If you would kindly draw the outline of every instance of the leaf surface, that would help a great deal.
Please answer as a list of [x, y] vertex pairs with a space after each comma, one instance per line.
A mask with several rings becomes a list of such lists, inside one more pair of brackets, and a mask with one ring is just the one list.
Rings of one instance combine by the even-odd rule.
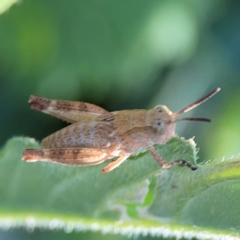
[[[115, 233], [120, 233], [124, 235], [130, 235], [148, 234], [154, 236], [197, 238], [198, 239], [209, 238], [222, 239], [227, 236], [231, 239], [238, 239], [240, 216], [240, 210], [238, 206], [240, 195], [240, 160], [236, 159], [223, 162], [208, 163], [198, 166], [198, 170], [192, 171], [186, 167], [177, 166], [170, 169], [162, 169], [147, 151], [133, 156], [115, 170], [107, 174], [102, 174], [101, 170], [106, 163], [100, 165], [88, 167], [74, 167], [42, 162], [28, 163], [21, 161], [22, 151], [26, 148], [39, 148], [39, 144], [32, 139], [18, 137], [8, 141], [0, 154], [0, 225], [1, 229], [15, 228], [23, 226], [29, 229], [39, 228], [56, 229], [63, 229], [68, 232], [74, 230], [79, 231], [88, 230]], [[174, 137], [165, 144], [155, 146], [160, 155], [168, 161], [183, 159], [196, 165], [197, 152], [192, 140], [188, 141], [178, 137]]]

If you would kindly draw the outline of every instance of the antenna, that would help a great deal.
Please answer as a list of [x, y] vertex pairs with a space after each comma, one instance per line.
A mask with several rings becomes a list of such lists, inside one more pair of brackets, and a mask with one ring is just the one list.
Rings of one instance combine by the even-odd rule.
[[[211, 92], [204, 97], [189, 105], [181, 110], [174, 113], [173, 112], [171, 116], [174, 118], [179, 115], [181, 114], [189, 111], [206, 101], [212, 97], [218, 92], [222, 89], [221, 88], [217, 88]], [[183, 118], [180, 120], [179, 121], [185, 120], [200, 121], [209, 121], [209, 119], [207, 120], [208, 119], [202, 120], [205, 118]], [[176, 121], [178, 121], [177, 119]]]
[[174, 123], [177, 122], [185, 120], [194, 121], [198, 121], [211, 122], [211, 120], [206, 118], [195, 118], [185, 117], [187, 118], [183, 118], [177, 119], [173, 121]]

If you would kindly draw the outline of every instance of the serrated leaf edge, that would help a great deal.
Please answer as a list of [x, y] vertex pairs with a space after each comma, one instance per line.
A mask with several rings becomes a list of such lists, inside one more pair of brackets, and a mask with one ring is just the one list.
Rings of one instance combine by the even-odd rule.
[[[17, 213], [13, 213], [12, 216], [8, 214], [0, 217], [0, 230], [4, 230], [17, 229], [21, 228], [25, 229], [30, 232], [33, 232], [36, 228], [40, 229], [49, 230], [62, 230], [67, 233], [74, 232], [84, 232], [89, 231], [100, 232], [103, 234], [119, 234], [124, 236], [131, 237], [145, 236], [149, 235], [153, 237], [163, 237], [168, 238], [173, 237], [177, 239], [185, 238], [188, 239], [193, 239], [193, 238], [201, 240], [205, 239], [224, 240], [226, 239], [231, 240], [239, 240], [240, 238], [237, 234], [230, 233], [221, 231], [222, 232], [207, 230], [202, 228], [196, 227], [195, 229], [183, 226], [170, 225], [168, 226], [163, 226], [158, 222], [152, 222], [149, 225], [149, 220], [145, 222], [146, 226], [143, 226], [144, 220], [133, 222], [116, 222], [104, 220], [95, 220], [73, 216], [67, 216], [66, 218], [62, 218], [58, 216], [46, 217], [41, 217], [45, 214], [17, 214], [16, 218], [11, 217]], [[71, 218], [72, 220], [68, 219]]]

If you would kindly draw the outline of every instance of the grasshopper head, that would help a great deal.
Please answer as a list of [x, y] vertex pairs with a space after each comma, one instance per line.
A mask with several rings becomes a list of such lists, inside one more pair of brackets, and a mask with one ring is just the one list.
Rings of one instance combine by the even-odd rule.
[[152, 143], [157, 143], [161, 144], [165, 143], [168, 139], [172, 137], [175, 131], [175, 124], [172, 117], [172, 113], [166, 106], [160, 105], [158, 105], [153, 109], [148, 110], [146, 119], [147, 121], [147, 126], [149, 126], [153, 129], [149, 131], [149, 139], [150, 139]]
[[162, 143], [169, 139], [174, 134], [175, 128], [175, 123], [179, 121], [187, 120], [196, 121], [202, 121], [209, 122], [212, 120], [205, 118], [188, 118], [190, 117], [180, 118], [176, 119], [175, 116], [176, 117], [183, 113], [187, 112], [196, 107], [207, 100], [213, 96], [219, 91], [220, 91], [220, 88], [217, 88], [204, 97], [193, 103], [189, 105], [181, 110], [174, 113], [171, 112], [166, 106], [162, 105], [158, 105], [153, 109], [149, 110], [147, 114], [147, 125], [152, 127], [155, 131], [155, 132], [159, 137], [154, 140], [154, 142], [158, 143]]
[[157, 105], [155, 108], [148, 111], [147, 122], [148, 120], [148, 125], [150, 125], [155, 131], [156, 129], [157, 134], [161, 135], [166, 133], [167, 127], [171, 122], [171, 125], [175, 123], [173, 123], [172, 113], [166, 106], [162, 105]]
[[175, 131], [175, 124], [172, 117], [172, 113], [166, 106], [162, 105], [158, 105], [153, 109], [149, 110], [147, 114], [147, 125], [152, 127], [153, 130], [149, 136], [152, 142], [161, 144], [167, 141], [168, 139], [172, 137]]

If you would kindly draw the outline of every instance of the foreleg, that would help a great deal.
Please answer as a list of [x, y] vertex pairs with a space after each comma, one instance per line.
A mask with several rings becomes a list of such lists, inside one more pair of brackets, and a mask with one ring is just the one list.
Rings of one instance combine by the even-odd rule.
[[190, 163], [184, 160], [180, 159], [181, 160], [176, 160], [170, 163], [169, 163], [162, 158], [158, 153], [153, 146], [149, 146], [148, 149], [154, 158], [162, 167], [163, 168], [170, 168], [177, 165], [183, 165], [188, 167], [192, 170], [196, 170], [198, 168], [193, 166]]

